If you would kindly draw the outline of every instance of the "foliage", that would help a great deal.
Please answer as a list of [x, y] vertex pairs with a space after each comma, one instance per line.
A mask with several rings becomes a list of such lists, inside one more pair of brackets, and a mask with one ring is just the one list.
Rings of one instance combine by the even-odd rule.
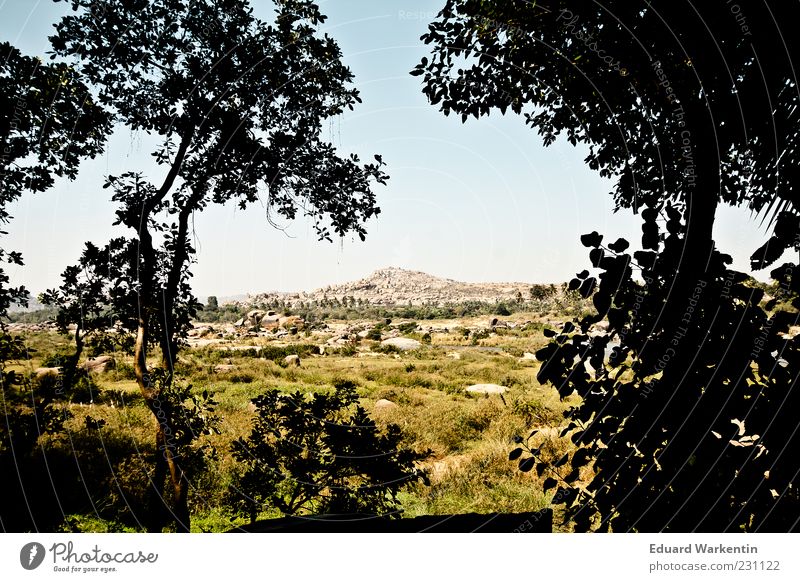
[[[613, 181], [616, 206], [642, 214], [642, 251], [628, 255], [629, 241], [620, 239], [603, 247], [599, 233], [582, 236], [597, 276], [585, 269], [568, 286], [594, 304], [593, 313], [566, 324], [537, 355], [543, 362], [538, 380], [555, 386], [563, 398], [576, 393], [583, 400], [571, 409], [566, 430], [578, 448], [555, 464], [544, 488], [560, 485], [553, 502], [564, 504], [577, 529], [661, 531], [795, 529], [798, 523], [797, 464], [783, 452], [793, 445], [796, 422], [789, 413], [797, 366], [795, 339], [784, 334], [797, 319], [798, 300], [792, 298], [791, 312], [774, 311], [776, 302], [760, 305], [764, 291], [748, 285], [748, 276], [728, 269], [732, 259], [714, 248], [713, 229], [718, 203], [745, 206], [769, 218], [773, 237], [750, 258], [754, 269], [764, 269], [799, 245], [796, 190], [800, 132], [794, 116], [800, 101], [790, 56], [797, 51], [795, 38], [777, 28], [798, 18], [798, 6], [779, 2], [747, 7], [747, 31], [724, 0], [693, 4], [686, 2], [617, 3], [610, 9], [591, 3], [563, 0], [545, 5], [529, 1], [449, 0], [423, 38], [432, 51], [414, 70], [432, 104], [467, 119], [510, 109], [538, 131], [547, 146], [560, 136], [588, 147], [587, 165]], [[534, 444], [512, 451], [522, 471], [547, 471]], [[797, 291], [791, 275], [797, 265], [789, 263], [772, 272], [782, 285]], [[591, 466], [593, 477], [586, 487], [582, 482], [584, 466]], [[608, 332], [591, 327], [604, 318], [608, 321]], [[757, 56], [770, 54], [768, 65]]]
[[[6, 225], [12, 217], [7, 212], [8, 205], [15, 201], [25, 192], [43, 192], [53, 185], [57, 177], [75, 178], [80, 162], [87, 157], [92, 158], [101, 153], [111, 126], [109, 115], [95, 100], [79, 73], [64, 63], [43, 64], [39, 58], [26, 56], [7, 42], [0, 42], [0, 151], [0, 224]], [[24, 287], [8, 288], [9, 277], [4, 270], [0, 269], [0, 314], [5, 315], [12, 304], [26, 304], [28, 293]], [[0, 249], [0, 262], [17, 265], [22, 265], [21, 253]]]
[[[604, 176], [617, 178], [613, 195], [620, 208], [658, 207], [668, 200], [700, 207], [717, 199], [733, 204], [746, 204], [756, 211], [786, 209], [797, 202], [792, 189], [798, 167], [797, 126], [792, 116], [800, 101], [790, 62], [797, 49], [793, 35], [780, 34], [780, 23], [794, 22], [799, 13], [795, 4], [780, 2], [748, 7], [746, 33], [726, 2], [717, 0], [698, 5], [683, 1], [615, 4], [611, 10], [575, 0], [561, 0], [544, 5], [526, 0], [448, 0], [422, 40], [431, 47], [431, 59], [425, 58], [411, 73], [422, 76], [424, 94], [445, 113], [478, 118], [496, 110], [524, 115], [526, 123], [537, 130], [547, 146], [562, 134], [573, 144], [580, 142], [590, 147], [586, 163]], [[768, 67], [754, 55], [771, 55]], [[780, 157], [772, 146], [776, 140], [782, 144]]]
[[[660, 531], [786, 531], [795, 529], [800, 511], [796, 458], [785, 453], [797, 444], [794, 388], [800, 357], [798, 336], [787, 335], [790, 326], [799, 324], [796, 280], [783, 279], [796, 298], [791, 311], [774, 310], [776, 298], [766, 300], [763, 289], [751, 285], [749, 276], [727, 268], [732, 258], [715, 251], [707, 276], [693, 291], [689, 309], [680, 316], [677, 331], [663, 313], [671, 291], [671, 281], [682, 247], [678, 213], [667, 207], [667, 233], [660, 233], [656, 249], [627, 254], [627, 240], [602, 246], [602, 237], [594, 233], [583, 238], [599, 276], [583, 272], [570, 284], [578, 288], [594, 288], [595, 315], [567, 323], [536, 356], [544, 362], [537, 378], [556, 387], [563, 398], [576, 393], [583, 399], [564, 413], [570, 422], [562, 434], [569, 435], [577, 449], [552, 466], [551, 484], [561, 486], [554, 502], [564, 504], [577, 529]], [[669, 363], [681, 347], [696, 354], [690, 368], [676, 371]], [[524, 471], [533, 468], [537, 450], [531, 447], [532, 457], [514, 453]], [[589, 334], [594, 323], [606, 316], [609, 331]], [[589, 484], [580, 485], [580, 468], [589, 465], [593, 476]], [[775, 269], [775, 279], [797, 267]], [[647, 215], [655, 227], [656, 215]]]
[[400, 447], [401, 435], [399, 427], [390, 424], [383, 433], [358, 402], [355, 386], [352, 382], [343, 381], [337, 383], [332, 394], [313, 394], [309, 399], [299, 392], [287, 395], [273, 389], [253, 400], [257, 413], [250, 437], [233, 442], [233, 456], [246, 468], [231, 492], [232, 503], [236, 510], [254, 519], [267, 506], [274, 506], [286, 515], [367, 513], [397, 517], [400, 512], [398, 493], [412, 482], [426, 479], [425, 473], [414, 465], [426, 456]]
[[[110, 117], [94, 99], [79, 73], [64, 63], [43, 64], [40, 59], [26, 56], [7, 42], [1, 42], [0, 47], [0, 148], [0, 223], [7, 224], [11, 218], [6, 208], [26, 192], [41, 192], [49, 188], [58, 177], [74, 178], [81, 160], [101, 154], [110, 126]], [[17, 476], [4, 484], [0, 516], [3, 529], [16, 531], [54, 528], [60, 508], [47, 473], [47, 462], [39, 453], [40, 438], [60, 432], [69, 415], [60, 402], [65, 393], [58, 380], [32, 381], [9, 369], [9, 364], [27, 359], [28, 354], [22, 338], [8, 333], [4, 324], [0, 323], [0, 391], [4, 417], [0, 427], [0, 473]], [[0, 268], [0, 318], [5, 319], [12, 304], [27, 305], [28, 293], [24, 286], [8, 287], [9, 276]], [[0, 249], [0, 263], [22, 265], [21, 253]], [[29, 496], [38, 500], [34, 507], [26, 503]]]

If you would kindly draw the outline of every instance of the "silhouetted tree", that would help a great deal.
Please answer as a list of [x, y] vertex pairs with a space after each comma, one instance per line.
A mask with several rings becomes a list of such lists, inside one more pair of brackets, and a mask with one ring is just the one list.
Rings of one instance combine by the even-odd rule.
[[[91, 95], [77, 71], [63, 63], [43, 64], [39, 58], [24, 55], [9, 43], [1, 42], [0, 47], [0, 223], [6, 225], [11, 220], [7, 207], [26, 193], [43, 192], [53, 185], [57, 178], [74, 178], [81, 160], [101, 153], [110, 127], [110, 117]], [[3, 494], [0, 500], [0, 527], [6, 531], [25, 531], [56, 528], [63, 515], [59, 510], [59, 498], [47, 477], [47, 461], [43, 459], [38, 446], [40, 435], [59, 431], [70, 414], [58, 404], [63, 394], [58, 380], [51, 377], [33, 381], [10, 367], [10, 363], [22, 364], [29, 356], [22, 337], [7, 332], [5, 321], [10, 305], [27, 303], [28, 293], [24, 286], [9, 287], [8, 274], [0, 267], [0, 392], [3, 420], [0, 424], [0, 471], [3, 475]], [[0, 262], [22, 265], [21, 253], [0, 249]], [[36, 504], [26, 503], [29, 498], [38, 499]]]
[[[350, 71], [342, 64], [340, 51], [333, 39], [316, 31], [325, 18], [313, 2], [302, 0], [276, 1], [275, 18], [270, 23], [256, 19], [247, 0], [198, 1], [162, 0], [147, 2], [72, 0], [73, 13], [59, 23], [51, 40], [55, 55], [73, 59], [76, 69], [89, 79], [101, 102], [113, 110], [119, 123], [158, 137], [162, 142], [153, 155], [166, 174], [155, 184], [136, 171], [109, 177], [106, 184], [119, 206], [116, 222], [135, 231], [140, 258], [137, 283], [138, 303], [134, 367], [137, 381], [147, 404], [158, 419], [159, 389], [148, 370], [147, 355], [150, 342], [158, 344], [167, 387], [174, 371], [175, 359], [196, 306], [185, 277], [194, 252], [190, 237], [191, 218], [210, 204], [235, 201], [243, 208], [260, 200], [266, 204], [268, 220], [274, 213], [291, 220], [301, 211], [313, 219], [317, 235], [325, 241], [351, 232], [365, 238], [364, 222], [379, 213], [371, 183], [386, 181], [379, 155], [374, 163], [362, 164], [356, 155], [344, 157], [321, 138], [322, 123], [359, 101]], [[179, 530], [189, 530], [188, 480], [175, 451], [164, 435], [173, 430], [161, 419], [157, 435], [158, 455], [154, 482], [159, 489], [168, 471], [172, 489], [172, 514]]]
[[[553, 471], [545, 487], [560, 486], [554, 501], [565, 504], [576, 527], [652, 530], [795, 529], [800, 517], [796, 477], [800, 466], [788, 453], [796, 444], [796, 416], [790, 413], [798, 369], [796, 340], [785, 334], [798, 312], [779, 312], [743, 274], [727, 269], [732, 259], [716, 250], [712, 239], [715, 214], [720, 203], [746, 206], [769, 219], [775, 236], [752, 256], [753, 268], [764, 269], [800, 243], [797, 215], [798, 129], [796, 114], [800, 96], [790, 57], [797, 52], [796, 35], [782, 33], [779, 25], [797, 20], [797, 3], [773, 2], [732, 6], [729, 2], [628, 2], [605, 6], [575, 1], [543, 3], [523, 1], [449, 0], [423, 39], [433, 51], [412, 73], [423, 76], [425, 94], [445, 112], [477, 117], [508, 109], [523, 116], [549, 146], [559, 135], [588, 147], [587, 165], [614, 180], [616, 205], [642, 214], [642, 250], [630, 256], [625, 239], [604, 245], [596, 232], [582, 238], [598, 276], [583, 270], [569, 288], [592, 300], [597, 313], [566, 325], [538, 355], [544, 361], [538, 379], [554, 384], [564, 398], [576, 391], [584, 400], [569, 411], [568, 433], [579, 449], [551, 466], [541, 461], [535, 442], [519, 439], [534, 455], [522, 456], [524, 445], [512, 454], [523, 470]], [[796, 297], [795, 263], [788, 263], [771, 273]], [[581, 467], [590, 465], [596, 476], [590, 484], [580, 488]], [[590, 329], [603, 318], [609, 319], [608, 333]]]

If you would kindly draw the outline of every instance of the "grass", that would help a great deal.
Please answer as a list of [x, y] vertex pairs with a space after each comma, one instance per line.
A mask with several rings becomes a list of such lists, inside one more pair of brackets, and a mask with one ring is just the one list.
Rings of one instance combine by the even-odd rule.
[[[545, 324], [534, 314], [516, 314], [510, 320], [535, 322], [486, 336], [475, 344], [461, 331], [477, 321], [427, 321], [422, 325], [448, 330], [431, 333], [431, 344], [411, 352], [374, 354], [369, 348], [378, 343], [364, 339], [356, 349], [333, 355], [313, 355], [309, 344], [323, 342], [326, 336], [296, 337], [297, 345], [275, 343], [266, 354], [301, 353], [302, 366], [284, 366], [280, 361], [234, 350], [222, 351], [211, 346], [183, 350], [177, 372], [198, 390], [208, 390], [218, 403], [221, 434], [202, 438], [217, 450], [205, 470], [197, 471], [192, 481], [193, 530], [200, 531], [224, 531], [240, 523], [224, 507], [225, 492], [237, 467], [230, 454], [232, 441], [249, 433], [253, 414], [248, 401], [268, 389], [305, 392], [326, 391], [339, 379], [355, 381], [362, 404], [381, 427], [392, 423], [401, 427], [405, 445], [431, 454], [424, 463], [430, 474], [431, 486], [416, 485], [403, 491], [401, 498], [406, 516], [475, 512], [521, 512], [548, 507], [552, 492], [544, 495], [536, 473], [520, 473], [508, 458], [512, 437], [538, 427], [557, 427], [564, 424], [562, 412], [567, 406], [552, 388], [540, 386], [535, 378], [539, 363], [521, 358], [522, 352], [533, 351], [545, 343], [540, 331]], [[131, 357], [116, 353], [117, 369], [96, 378], [101, 392], [91, 405], [68, 404], [73, 416], [66, 434], [48, 445], [68, 451], [82, 446], [98, 458], [85, 459], [86, 469], [92, 471], [104, 504], [120, 506], [114, 519], [101, 519], [91, 511], [70, 516], [72, 528], [93, 531], [135, 530], [141, 508], [126, 501], [143, 493], [153, 452], [155, 420], [144, 405], [133, 377]], [[68, 340], [54, 333], [36, 332], [26, 338], [35, 351], [19, 370], [31, 372], [47, 356], [68, 350]], [[497, 383], [510, 388], [504, 396], [473, 396], [464, 390], [474, 383]], [[554, 435], [542, 450], [561, 456], [570, 444]], [[262, 338], [244, 338], [239, 345], [263, 345], [268, 342]], [[88, 428], [86, 417], [105, 422], [99, 430]], [[375, 403], [384, 398], [396, 406], [376, 409]], [[262, 517], [278, 516], [268, 510]], [[221, 371], [214, 371], [219, 364], [227, 366]]]

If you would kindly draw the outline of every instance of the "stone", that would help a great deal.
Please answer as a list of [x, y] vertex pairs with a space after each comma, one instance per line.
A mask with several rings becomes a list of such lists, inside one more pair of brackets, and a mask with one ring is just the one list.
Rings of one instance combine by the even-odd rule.
[[231, 364], [219, 364], [214, 367], [214, 372], [217, 373], [222, 373], [229, 372], [235, 369], [235, 366]]
[[379, 399], [375, 404], [375, 409], [380, 410], [389, 409], [397, 407], [395, 403], [389, 400], [385, 399]]
[[273, 330], [278, 328], [280, 324], [280, 317], [276, 315], [267, 315], [260, 320], [260, 326], [264, 329]]
[[254, 309], [247, 313], [247, 319], [254, 325], [258, 325], [262, 319], [266, 314], [263, 310]]
[[86, 360], [80, 367], [90, 373], [102, 373], [114, 369], [115, 365], [115, 360], [110, 356], [105, 355], [95, 358]]
[[298, 368], [301, 364], [300, 356], [296, 355], [288, 355], [283, 360], [285, 364], [289, 365], [298, 366]]
[[59, 374], [59, 367], [39, 367], [34, 370], [35, 378], [38, 380], [48, 376], [52, 376], [57, 377]]
[[235, 327], [241, 327], [244, 325], [245, 321], [245, 319], [243, 318], [239, 318], [234, 324]]
[[297, 316], [286, 316], [278, 319], [279, 326], [285, 329], [298, 328], [302, 328], [306, 322], [301, 317]]
[[461, 358], [461, 354], [457, 352], [451, 352], [447, 354], [447, 357], [451, 358], [455, 360], [460, 360]]
[[422, 344], [418, 341], [413, 339], [407, 338], [401, 338], [392, 338], [382, 341], [380, 345], [386, 345], [393, 346], [398, 349], [402, 351], [414, 350], [420, 348]]
[[468, 387], [466, 391], [470, 393], [483, 394], [503, 394], [507, 392], [509, 388], [494, 384], [477, 384]]
[[535, 354], [529, 352], [525, 352], [523, 355], [522, 360], [525, 360], [536, 361], [537, 358], [536, 358]]

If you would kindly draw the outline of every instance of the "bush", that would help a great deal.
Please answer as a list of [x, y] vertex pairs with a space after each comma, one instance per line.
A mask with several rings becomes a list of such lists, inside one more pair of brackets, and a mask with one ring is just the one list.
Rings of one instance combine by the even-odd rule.
[[299, 391], [288, 395], [273, 389], [253, 400], [257, 413], [250, 437], [233, 442], [233, 456], [245, 469], [229, 489], [229, 503], [235, 511], [254, 520], [266, 505], [277, 508], [284, 514], [366, 513], [391, 516], [400, 515], [398, 493], [407, 485], [419, 480], [427, 481], [426, 474], [414, 465], [428, 455], [400, 448], [401, 432], [397, 426], [389, 425], [383, 434], [357, 401], [356, 385], [351, 381], [337, 381], [333, 394], [312, 394], [309, 399]]
[[418, 325], [416, 322], [409, 322], [401, 324], [395, 327], [403, 334], [408, 334], [413, 332], [417, 329]]

